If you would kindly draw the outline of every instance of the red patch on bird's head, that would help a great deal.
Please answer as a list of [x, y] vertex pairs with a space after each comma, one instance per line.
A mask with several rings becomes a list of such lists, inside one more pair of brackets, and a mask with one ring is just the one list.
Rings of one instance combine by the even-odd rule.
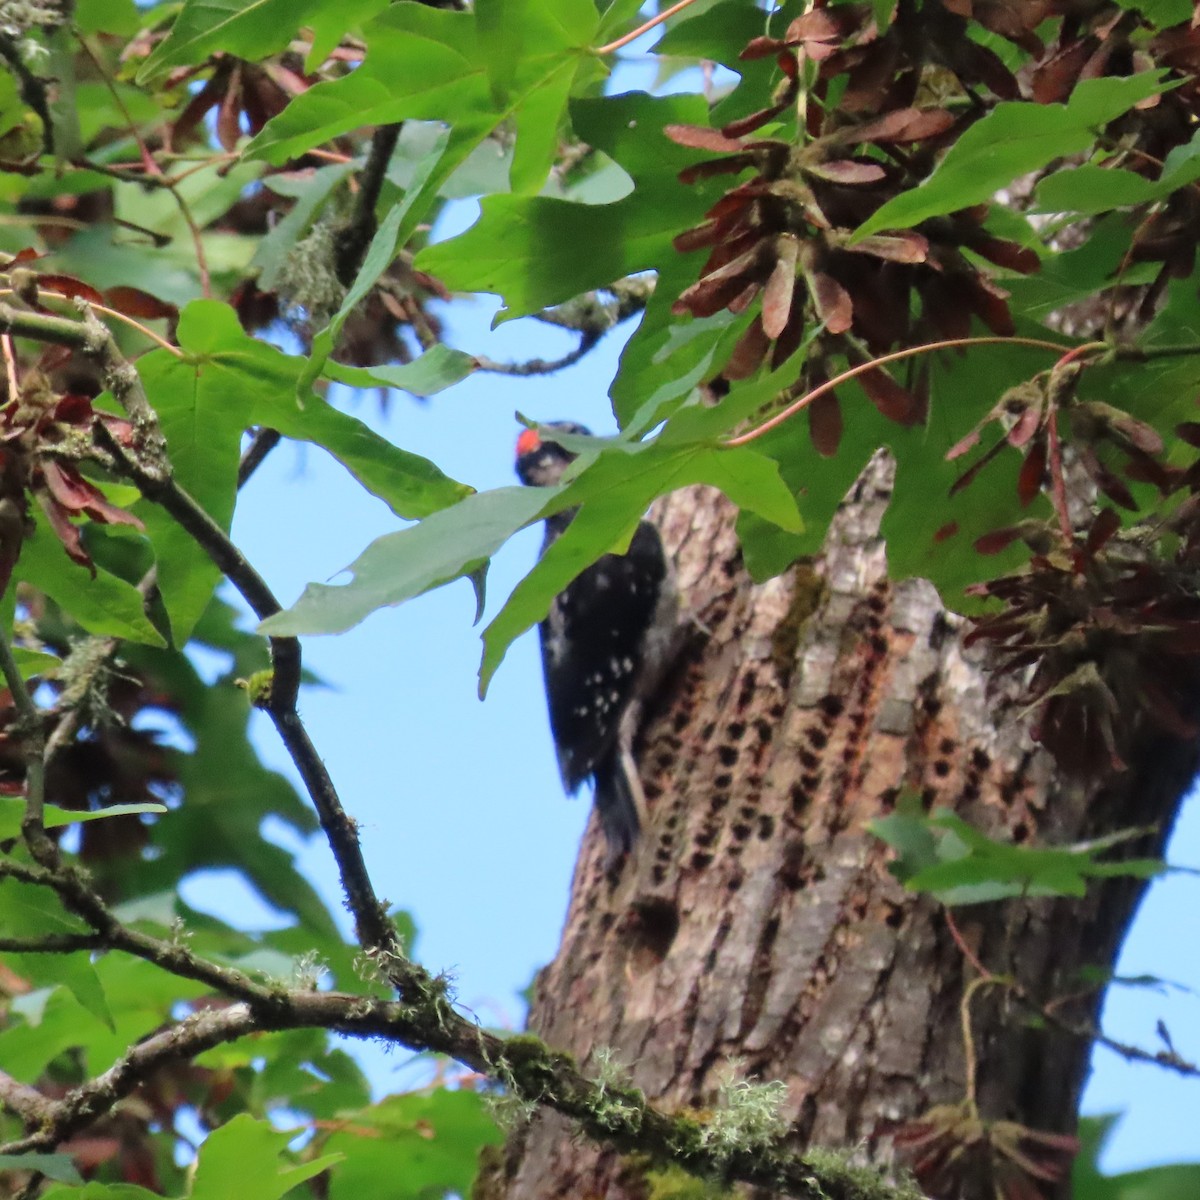
[[516, 453], [519, 458], [538, 449], [542, 443], [539, 435], [536, 429], [527, 428], [519, 435], [516, 445]]

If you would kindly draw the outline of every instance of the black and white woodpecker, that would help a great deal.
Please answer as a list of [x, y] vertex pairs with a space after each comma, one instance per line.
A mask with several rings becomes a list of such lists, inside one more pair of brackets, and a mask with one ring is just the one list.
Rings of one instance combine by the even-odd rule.
[[[550, 721], [562, 779], [568, 793], [574, 793], [588, 776], [594, 780], [594, 803], [608, 846], [607, 866], [611, 869], [633, 848], [641, 826], [645, 803], [631, 749], [644, 704], [652, 697], [670, 660], [676, 626], [677, 598], [673, 575], [657, 527], [642, 519], [625, 554], [607, 553], [583, 571], [555, 598], [539, 630]], [[555, 422], [522, 432], [517, 442], [516, 471], [522, 483], [538, 487], [556, 485], [575, 455], [543, 433], [589, 436], [587, 428], [572, 422]], [[547, 516], [541, 554], [563, 533], [575, 515], [574, 509]]]

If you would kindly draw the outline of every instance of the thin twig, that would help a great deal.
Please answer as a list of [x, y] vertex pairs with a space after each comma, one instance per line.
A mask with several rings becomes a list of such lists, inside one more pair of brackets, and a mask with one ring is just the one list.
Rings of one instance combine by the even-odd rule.
[[1165, 358], [1200, 356], [1200, 343], [1181, 343], [1144, 347], [1131, 344], [1117, 346], [1113, 352], [1115, 357], [1123, 361], [1141, 362]]
[[192, 175], [219, 164], [232, 164], [241, 158], [240, 152], [235, 151], [210, 155], [188, 167], [175, 173], [164, 179], [164, 186], [174, 187]]
[[[217, 993], [260, 1006], [274, 1005], [277, 988], [257, 983], [243, 971], [204, 959], [179, 942], [153, 937], [123, 925], [109, 909], [100, 895], [92, 889], [84, 873], [73, 866], [59, 861], [52, 867], [32, 865], [5, 858], [0, 861], [0, 878], [11, 878], [31, 886], [40, 886], [54, 890], [67, 908], [92, 927], [93, 932], [57, 936], [80, 939], [80, 948], [117, 950], [152, 963], [170, 973], [205, 984]], [[66, 952], [53, 944], [55, 938], [29, 939], [49, 944], [41, 946], [13, 946], [35, 952]], [[7, 939], [18, 944], [22, 939]]]
[[580, 339], [576, 347], [558, 359], [548, 360], [537, 358], [520, 362], [499, 362], [483, 356], [476, 356], [477, 368], [483, 371], [521, 377], [550, 374], [574, 365], [587, 355], [600, 342], [600, 336], [585, 334]]
[[[298, 638], [272, 637], [270, 645], [274, 673], [266, 709], [303, 779], [335, 858], [346, 898], [355, 920], [357, 936], [364, 949], [374, 949], [398, 961], [406, 961], [388, 912], [375, 894], [363, 858], [356, 827], [343, 808], [334, 785], [296, 710], [301, 674], [301, 653]], [[125, 450], [102, 424], [96, 425], [96, 437], [113, 456], [119, 470], [136, 483], [146, 497], [162, 506], [208, 555], [239, 592], [261, 621], [282, 610], [272, 591], [221, 528], [195, 500], [182, 490], [170, 475], [148, 470]]]
[[19, 396], [20, 388], [17, 372], [17, 366], [12, 339], [8, 334], [0, 335], [0, 349], [3, 353], [7, 391], [7, 399], [12, 400]]
[[1012, 987], [1012, 981], [999, 976], [987, 974], [976, 977], [964, 989], [960, 1005], [960, 1022], [965, 1064], [965, 1103], [969, 1106], [972, 1116], [978, 1118], [977, 1091], [977, 1077], [978, 1063], [971, 1020], [971, 1004], [976, 994], [988, 986]]
[[[75, 299], [76, 306], [84, 302], [88, 310], [102, 312], [106, 315], [122, 322], [177, 357], [183, 357], [182, 350], [151, 329], [127, 314], [96, 301], [81, 302]], [[5, 326], [6, 332], [42, 341], [52, 341], [58, 344], [76, 346], [77, 342], [67, 335], [56, 335], [52, 330], [32, 325], [22, 328], [15, 315], [11, 327]], [[38, 297], [40, 301], [51, 299], [66, 303], [69, 298], [51, 289], [40, 289]], [[12, 288], [0, 288], [0, 296], [16, 294]], [[11, 314], [19, 314], [24, 310], [8, 309]], [[78, 343], [78, 349], [85, 350], [85, 346]], [[41, 314], [31, 313], [35, 318]], [[81, 223], [80, 228], [89, 228]], [[57, 320], [67, 320], [58, 316]]]
[[1128, 1061], [1135, 1061], [1159, 1066], [1185, 1077], [1200, 1078], [1200, 1066], [1183, 1058], [1172, 1049], [1152, 1051], [1109, 1037], [1091, 1023], [1075, 1023], [1059, 1015], [1053, 1004], [1040, 1004], [1021, 989], [1015, 989], [1018, 999], [1047, 1023], [1067, 1034], [1089, 1040], [1116, 1053]]
[[176, 185], [172, 184], [167, 187], [173, 197], [191, 236], [199, 277], [202, 296], [208, 300], [212, 298], [211, 278], [203, 242], [202, 232], [195, 220], [189, 204]]
[[745, 433], [726, 440], [723, 445], [731, 447], [747, 444], [782, 424], [821, 396], [859, 375], [891, 363], [939, 350], [988, 345], [1020, 345], [1049, 350], [1061, 353], [1070, 348], [1044, 339], [1020, 337], [983, 336], [949, 339], [905, 348], [856, 365], [817, 386], [756, 427]]
[[77, 34], [76, 40], [93, 65], [125, 120], [127, 131], [138, 147], [144, 169], [150, 176], [161, 178], [163, 172], [141, 134], [140, 130], [104, 64], [95, 52], [86, 37]]
[[979, 977], [992, 978], [992, 973], [984, 965], [967, 943], [957, 925], [950, 908], [946, 907], [943, 914], [949, 931], [952, 937], [963, 956], [978, 973]]
[[92, 928], [94, 936], [103, 947], [124, 952], [152, 963], [171, 973], [206, 984], [218, 993], [261, 1004], [271, 1002], [274, 992], [271, 988], [257, 983], [245, 972], [204, 959], [179, 942], [152, 937], [122, 924], [91, 885], [83, 871], [60, 860], [55, 846], [53, 863], [46, 865], [24, 864], [11, 859], [0, 860], [0, 878], [9, 877], [31, 886], [40, 886], [54, 890], [67, 908]]
[[597, 49], [595, 53], [602, 55], [615, 51], [635, 40], [643, 34], [689, 6], [696, 0], [679, 0], [675, 4], [642, 24], [627, 34]]

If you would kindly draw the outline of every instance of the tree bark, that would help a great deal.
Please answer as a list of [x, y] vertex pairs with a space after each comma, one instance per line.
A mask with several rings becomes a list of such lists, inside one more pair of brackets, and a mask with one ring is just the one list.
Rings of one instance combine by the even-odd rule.
[[[988, 686], [980, 655], [962, 650], [962, 620], [944, 611], [932, 587], [920, 580], [890, 584], [878, 525], [890, 493], [890, 463], [880, 455], [842, 506], [822, 558], [755, 586], [742, 569], [729, 505], [708, 489], [690, 489], [661, 502], [656, 517], [676, 560], [684, 606], [699, 630], [645, 726], [638, 756], [650, 813], [642, 841], [616, 877], [605, 876], [601, 840], [593, 820], [581, 849], [559, 954], [538, 978], [529, 1027], [588, 1068], [605, 1047], [649, 1098], [669, 1109], [710, 1107], [731, 1061], [746, 1078], [787, 1082], [786, 1114], [797, 1146], [853, 1147], [861, 1157], [887, 1162], [890, 1130], [938, 1105], [960, 1103], [969, 1084], [960, 1009], [965, 986], [977, 973], [954, 938], [941, 905], [906, 892], [887, 871], [890, 851], [866, 826], [892, 811], [903, 791], [919, 793], [925, 808], [948, 807], [993, 837], [1060, 845], [1126, 826], [1161, 824], [1164, 833], [1135, 847], [1155, 853], [1197, 765], [1196, 747], [1146, 733], [1133, 768], [1101, 788], [1066, 780], [1033, 742], [1011, 696]], [[1101, 992], [1080, 982], [1079, 969], [1110, 967], [1141, 890], [1124, 878], [1092, 885], [1085, 900], [1025, 900], [960, 908], [952, 914], [963, 942], [987, 970], [1011, 976], [1065, 1022], [1087, 1027], [1098, 1015]], [[1091, 1047], [1088, 1037], [1030, 1025], [1010, 990], [976, 989], [969, 1010], [979, 1112], [1046, 1131], [1072, 1132]], [[510, 1137], [504, 1153], [482, 1176], [478, 1194], [491, 1200], [643, 1200], [651, 1191], [644, 1164], [574, 1137], [568, 1123], [546, 1110]], [[992, 1200], [981, 1182], [959, 1182], [964, 1200]]]

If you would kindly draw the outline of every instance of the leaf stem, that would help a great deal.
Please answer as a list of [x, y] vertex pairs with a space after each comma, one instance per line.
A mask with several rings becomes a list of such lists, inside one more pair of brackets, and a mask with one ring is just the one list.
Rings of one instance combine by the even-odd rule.
[[1074, 534], [1071, 523], [1063, 465], [1062, 447], [1058, 429], [1058, 411], [1051, 411], [1047, 426], [1048, 453], [1050, 470], [1052, 505], [1058, 518], [1060, 530], [1066, 549], [1074, 545]]
[[170, 183], [167, 187], [173, 197], [191, 236], [201, 288], [202, 296], [206, 299], [212, 299], [211, 278], [201, 230], [193, 215], [189, 204], [177, 186]]
[[1131, 346], [1123, 346], [1116, 349], [1116, 357], [1123, 360], [1136, 361], [1149, 361], [1162, 358], [1184, 357], [1200, 355], [1200, 343], [1182, 343], [1147, 347]]
[[138, 126], [106, 67], [86, 37], [76, 33], [76, 40], [80, 47], [91, 62], [109, 92], [127, 124], [127, 131], [137, 145], [143, 166], [147, 174], [153, 177], [161, 177], [163, 173], [161, 168], [151, 152]]
[[1061, 353], [1072, 348], [1044, 339], [1020, 337], [981, 336], [949, 339], [904, 348], [854, 366], [819, 385], [758, 426], [745, 433], [726, 440], [723, 445], [733, 447], [749, 443], [782, 424], [821, 396], [853, 378], [882, 366], [938, 350], [987, 345], [1022, 345]]
[[965, 1069], [965, 1102], [969, 1108], [971, 1117], [978, 1120], [979, 1114], [977, 1100], [977, 1080], [978, 1060], [972, 1027], [971, 1012], [972, 1001], [977, 993], [990, 986], [1011, 987], [1011, 980], [989, 974], [976, 977], [965, 987], [960, 1004], [961, 1033], [963, 1042]]
[[951, 908], [946, 906], [943, 914], [946, 924], [953, 940], [965, 959], [978, 973], [979, 977], [990, 978], [993, 974], [984, 965], [975, 952], [969, 945], [957, 925]]
[[636, 39], [646, 32], [692, 4], [696, 0], [679, 0], [675, 4], [655, 16], [625, 35], [604, 46], [598, 48], [595, 52], [599, 55], [603, 55], [618, 50]]
[[183, 351], [143, 324], [126, 314], [102, 304], [90, 300], [89, 305], [94, 310], [102, 312], [111, 318], [119, 320], [139, 332], [162, 348], [178, 358], [183, 358]]

